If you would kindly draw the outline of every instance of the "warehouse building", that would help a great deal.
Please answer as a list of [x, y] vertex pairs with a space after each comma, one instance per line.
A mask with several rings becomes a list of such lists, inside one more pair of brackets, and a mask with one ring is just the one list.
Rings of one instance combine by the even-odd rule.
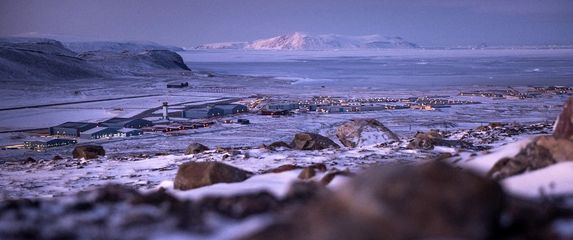
[[100, 127], [121, 128], [133, 128], [138, 129], [152, 126], [153, 124], [152, 122], [147, 120], [141, 119], [119, 118], [112, 118], [110, 119], [100, 123], [99, 124]]
[[182, 112], [182, 117], [184, 118], [195, 119], [210, 118], [210, 117], [223, 116], [225, 112], [221, 109], [217, 108], [206, 109], [208, 108], [205, 108], [201, 109], [192, 109], [186, 110]]
[[24, 144], [26, 148], [39, 151], [44, 150], [48, 148], [63, 146], [75, 144], [77, 144], [77, 140], [67, 139], [50, 139], [52, 140], [44, 141], [25, 141]]
[[282, 111], [286, 110], [288, 111], [298, 109], [300, 106], [300, 104], [296, 103], [270, 103], [264, 106], [265, 109], [272, 112], [277, 111]]
[[67, 122], [53, 127], [49, 127], [50, 135], [67, 136], [72, 137], [79, 137], [81, 132], [83, 132], [93, 128], [97, 127], [97, 124], [93, 123], [79, 122]]
[[123, 128], [116, 130], [117, 132], [117, 136], [120, 137], [125, 137], [138, 136], [143, 135], [143, 130], [139, 129], [129, 128]]
[[80, 133], [80, 138], [85, 139], [92, 139], [111, 138], [117, 136], [118, 133], [116, 129], [112, 128], [104, 127], [96, 127]]
[[222, 110], [223, 114], [224, 115], [228, 115], [240, 113], [248, 112], [248, 110], [247, 106], [239, 104], [220, 104], [215, 106], [211, 108], [213, 109], [217, 109]]

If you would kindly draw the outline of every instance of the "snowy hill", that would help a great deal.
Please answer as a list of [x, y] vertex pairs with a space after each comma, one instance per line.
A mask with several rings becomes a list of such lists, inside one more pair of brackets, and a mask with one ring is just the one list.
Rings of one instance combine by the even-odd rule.
[[248, 43], [218, 43], [202, 45], [197, 47], [199, 49], [242, 49], [265, 50], [318, 50], [341, 49], [375, 49], [398, 48], [417, 48], [416, 44], [407, 41], [399, 37], [386, 37], [378, 35], [354, 36], [348, 36], [332, 34], [316, 35], [312, 35], [296, 32], [291, 34], [278, 36], [271, 38], [258, 40]]
[[167, 70], [186, 71], [190, 69], [183, 63], [182, 58], [176, 52], [161, 49], [157, 50], [144, 50], [136, 47], [131, 50], [113, 51], [106, 47], [113, 46], [124, 46], [133, 47], [137, 45], [125, 45], [112, 43], [90, 45], [83, 42], [84, 49], [103, 49], [98, 51], [90, 51], [79, 54], [67, 48], [59, 41], [41, 38], [1, 38], [0, 43], [0, 80], [64, 80], [115, 76], [138, 75]]
[[99, 77], [103, 75], [92, 65], [87, 61], [76, 56], [76, 53], [66, 48], [59, 42], [54, 40], [37, 38], [8, 38], [4, 39], [0, 39], [0, 74], [1, 80], [24, 79], [60, 79], [64, 80], [71, 79]]
[[99, 41], [89, 41], [85, 42], [63, 42], [63, 45], [67, 48], [76, 52], [102, 51], [119, 52], [127, 51], [136, 52], [150, 50], [158, 50], [179, 51], [183, 51], [183, 49], [178, 47], [168, 46], [161, 45], [153, 42], [121, 42]]
[[24, 39], [49, 39], [61, 42], [63, 46], [75, 52], [79, 53], [91, 51], [101, 51], [118, 52], [129, 51], [136, 52], [150, 50], [158, 50], [181, 51], [185, 49], [178, 47], [164, 45], [149, 41], [113, 41], [101, 39], [93, 39], [84, 37], [65, 35], [30, 32], [28, 33], [14, 35], [15, 38]]

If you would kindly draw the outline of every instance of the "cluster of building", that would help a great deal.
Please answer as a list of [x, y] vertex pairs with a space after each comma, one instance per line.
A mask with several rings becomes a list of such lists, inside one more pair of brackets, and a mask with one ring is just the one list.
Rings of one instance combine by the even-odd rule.
[[37, 150], [43, 150], [47, 148], [76, 144], [78, 139], [95, 139], [119, 137], [127, 137], [144, 135], [142, 128], [149, 127], [153, 125], [151, 121], [140, 119], [118, 118], [113, 118], [100, 123], [78, 122], [68, 122], [55, 126], [49, 128], [49, 135], [57, 137], [58, 138], [41, 141], [27, 141], [23, 143], [26, 148]]
[[[178, 122], [171, 121], [168, 116], [168, 105], [166, 101], [163, 105], [163, 119], [156, 122], [138, 118], [113, 118], [99, 123], [83, 122], [67, 122], [49, 128], [49, 135], [57, 138], [41, 141], [25, 141], [23, 147], [36, 150], [43, 150], [47, 148], [76, 144], [79, 139], [100, 139], [139, 136], [144, 134], [144, 132], [170, 132], [208, 127], [216, 123], [206, 120], [199, 122], [182, 121]], [[219, 104], [207, 108], [197, 109], [190, 109], [182, 111], [182, 117], [189, 119], [206, 119], [214, 117], [219, 117], [248, 112], [247, 106], [240, 104]], [[249, 120], [245, 119], [239, 119], [236, 123], [245, 124], [250, 124]], [[186, 83], [180, 86], [187, 86]]]
[[206, 108], [193, 109], [189, 109], [182, 111], [181, 117], [191, 119], [202, 119], [206, 118], [219, 117], [236, 114], [244, 113], [248, 112], [248, 107], [244, 105], [240, 104], [219, 104]]
[[209, 127], [214, 124], [216, 123], [208, 121], [205, 121], [201, 122], [180, 122], [168, 124], [158, 124], [148, 127], [141, 129], [145, 132], [161, 132], [166, 133], [179, 131], [193, 129], [204, 128]]
[[507, 89], [485, 90], [472, 91], [468, 92], [461, 92], [457, 95], [462, 96], [474, 96], [485, 97], [499, 100], [502, 99], [524, 99], [536, 97], [532, 94], [527, 93], [523, 93], [512, 88]]
[[483, 90], [467, 92], [460, 92], [459, 95], [462, 96], [475, 96], [486, 97], [494, 99], [522, 99], [535, 98], [544, 95], [554, 95], [573, 94], [573, 87], [557, 86], [552, 86], [548, 87], [530, 87], [526, 92], [522, 92], [510, 87], [506, 89], [488, 90]]
[[152, 122], [147, 120], [141, 119], [117, 118], [113, 118], [99, 123], [77, 122], [68, 122], [55, 126], [49, 128], [50, 135], [62, 137], [69, 137], [85, 139], [94, 139], [118, 137], [123, 137], [138, 136], [143, 134], [142, 128], [153, 126]]
[[405, 109], [428, 110], [433, 110], [436, 108], [442, 108], [454, 105], [477, 104], [481, 102], [445, 99], [450, 96], [432, 96], [401, 98], [368, 98], [352, 99], [336, 98], [323, 96], [321, 97], [314, 97], [310, 99], [301, 101], [275, 101], [269, 100], [261, 109], [260, 113], [263, 115], [288, 115], [295, 111], [302, 112], [336, 113], [355, 112]]
[[560, 95], [569, 94], [569, 95], [573, 94], [573, 87], [557, 86], [551, 86], [549, 87], [532, 87], [528, 90], [528, 94], [551, 94]]

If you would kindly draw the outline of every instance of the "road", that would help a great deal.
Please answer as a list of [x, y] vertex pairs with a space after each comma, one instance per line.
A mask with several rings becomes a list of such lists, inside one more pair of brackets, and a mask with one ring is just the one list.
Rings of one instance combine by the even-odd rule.
[[143, 98], [159, 96], [163, 96], [160, 94], [153, 94], [151, 95], [141, 95], [135, 96], [121, 97], [115, 98], [99, 99], [93, 100], [75, 101], [71, 102], [55, 103], [48, 104], [34, 105], [16, 107], [4, 108], [0, 108], [0, 111], [6, 111], [23, 109], [36, 108], [40, 108], [56, 106], [70, 105], [77, 104], [89, 103], [100, 102], [112, 101], [130, 99]]

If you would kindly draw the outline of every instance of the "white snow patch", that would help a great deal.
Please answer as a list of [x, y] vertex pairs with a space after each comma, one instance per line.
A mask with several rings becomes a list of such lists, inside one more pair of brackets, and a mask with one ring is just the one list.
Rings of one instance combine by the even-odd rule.
[[434, 149], [435, 152], [445, 153], [449, 153], [453, 154], [457, 152], [455, 148], [442, 146], [435, 146]]
[[[249, 193], [254, 193], [266, 190], [278, 197], [282, 197], [286, 195], [291, 183], [296, 180], [301, 171], [302, 170], [295, 170], [279, 173], [273, 173], [258, 175], [256, 175], [242, 182], [232, 183], [221, 183], [186, 191], [181, 191], [172, 189], [168, 190], [179, 198], [192, 199], [200, 199], [207, 196], [230, 196]], [[168, 187], [168, 184], [163, 185]]]
[[563, 163], [558, 163], [545, 168], [510, 177], [502, 181], [502, 184], [506, 190], [512, 193], [528, 197], [534, 197], [569, 194], [573, 194], [573, 168], [573, 162], [561, 162]]
[[486, 174], [498, 161], [504, 158], [508, 158], [516, 156], [520, 151], [523, 148], [533, 140], [529, 138], [522, 140], [501, 147], [496, 151], [492, 153], [483, 155], [470, 159], [463, 161], [459, 163], [460, 166], [472, 169], [480, 173]]

